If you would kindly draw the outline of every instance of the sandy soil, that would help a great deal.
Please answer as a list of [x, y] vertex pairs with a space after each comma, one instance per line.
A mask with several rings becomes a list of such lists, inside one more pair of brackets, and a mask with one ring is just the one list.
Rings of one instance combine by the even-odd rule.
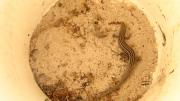
[[[153, 73], [157, 63], [157, 52], [155, 38], [153, 29], [142, 11], [132, 4], [120, 2], [113, 0], [67, 0], [60, 0], [48, 12], [42, 19], [42, 20], [35, 30], [31, 39], [30, 52], [30, 64], [36, 80], [41, 89], [42, 89], [51, 100], [56, 101], [128, 101], [134, 101], [141, 97], [148, 89], [151, 84]], [[121, 20], [127, 25], [126, 42], [134, 51], [136, 55], [136, 64], [133, 68], [129, 68], [126, 56], [118, 44], [118, 36]], [[95, 97], [105, 91], [110, 91], [111, 87], [116, 85], [117, 81], [121, 81], [123, 75], [129, 75], [128, 79], [114, 91], [100, 98]], [[131, 75], [126, 74], [129, 69], [132, 69]]]

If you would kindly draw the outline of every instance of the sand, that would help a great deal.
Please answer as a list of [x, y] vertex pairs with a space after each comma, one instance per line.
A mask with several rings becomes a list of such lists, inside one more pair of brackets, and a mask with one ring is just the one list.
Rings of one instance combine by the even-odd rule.
[[[31, 39], [30, 50], [30, 64], [36, 81], [39, 86], [52, 101], [136, 101], [146, 92], [151, 84], [153, 73], [157, 64], [157, 51], [154, 33], [154, 31], [144, 13], [131, 3], [125, 3], [114, 0], [67, 0], [60, 0], [52, 7], [42, 19], [35, 30]], [[119, 47], [117, 34], [118, 35], [120, 27], [120, 22], [124, 22], [127, 25], [126, 42], [135, 52], [137, 61], [135, 66], [131, 69], [128, 65], [127, 58], [124, 54], [123, 50]], [[115, 86], [117, 82], [122, 80], [123, 75], [128, 75], [128, 79], [121, 84], [116, 90], [100, 98], [95, 97], [105, 91], [110, 91], [111, 87]], [[127, 74], [128, 70], [132, 70], [132, 72]]]

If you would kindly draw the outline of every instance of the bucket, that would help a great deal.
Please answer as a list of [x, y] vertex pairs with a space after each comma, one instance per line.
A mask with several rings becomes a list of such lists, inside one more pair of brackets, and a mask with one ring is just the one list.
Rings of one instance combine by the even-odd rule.
[[[29, 63], [29, 48], [31, 35], [44, 14], [55, 4], [57, 0], [1, 0], [0, 3], [0, 90], [0, 101], [46, 101], [47, 97], [41, 90], [38, 86], [34, 79]], [[129, 0], [132, 2], [147, 15], [148, 18], [155, 31], [155, 35], [158, 48], [158, 64], [155, 71], [153, 75], [153, 80], [152, 84], [149, 89], [139, 101], [179, 101], [180, 97], [180, 75], [179, 77], [180, 69], [177, 67], [180, 66], [178, 63], [180, 59], [180, 54], [178, 51], [180, 48], [178, 41], [180, 38], [180, 16], [179, 7], [180, 1], [178, 0]]]

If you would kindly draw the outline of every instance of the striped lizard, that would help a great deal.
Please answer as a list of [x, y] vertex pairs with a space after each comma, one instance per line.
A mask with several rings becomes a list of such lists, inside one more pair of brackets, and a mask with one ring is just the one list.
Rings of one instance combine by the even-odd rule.
[[124, 22], [120, 22], [121, 25], [118, 38], [118, 42], [119, 46], [128, 57], [128, 67], [127, 71], [125, 71], [120, 80], [116, 82], [116, 85], [115, 86], [111, 86], [107, 89], [104, 91], [103, 91], [96, 95], [95, 99], [101, 99], [101, 98], [106, 96], [114, 92], [115, 91], [119, 90], [120, 87], [128, 78], [129, 77], [134, 65], [135, 65], [136, 61], [135, 53], [133, 49], [129, 46], [128, 45], [125, 41], [126, 27], [125, 23]]

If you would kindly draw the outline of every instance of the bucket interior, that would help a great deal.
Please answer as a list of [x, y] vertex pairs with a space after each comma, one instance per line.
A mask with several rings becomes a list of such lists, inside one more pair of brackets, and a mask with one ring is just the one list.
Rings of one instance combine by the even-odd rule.
[[[20, 0], [16, 1], [6, 0], [1, 0], [0, 3], [1, 8], [0, 11], [0, 28], [1, 26], [0, 35], [0, 73], [1, 81], [0, 85], [1, 89], [0, 96], [0, 100], [5, 101], [44, 101], [48, 98], [41, 90], [36, 83], [33, 76], [29, 63], [29, 51], [30, 39], [34, 30], [44, 14], [55, 4], [57, 0], [36, 0], [26, 1]], [[153, 82], [150, 88], [140, 100], [141, 101], [178, 101], [179, 96], [178, 85], [180, 77], [178, 77], [178, 70], [180, 73], [180, 69], [177, 68], [178, 64], [178, 54], [176, 54], [178, 51], [178, 40], [180, 29], [179, 24], [180, 26], [180, 14], [178, 10], [180, 2], [179, 0], [153, 0], [149, 1], [141, 0], [129, 0], [132, 2], [140, 9], [145, 13], [149, 20], [155, 31], [156, 42], [158, 47], [158, 65], [154, 74], [153, 75]]]

